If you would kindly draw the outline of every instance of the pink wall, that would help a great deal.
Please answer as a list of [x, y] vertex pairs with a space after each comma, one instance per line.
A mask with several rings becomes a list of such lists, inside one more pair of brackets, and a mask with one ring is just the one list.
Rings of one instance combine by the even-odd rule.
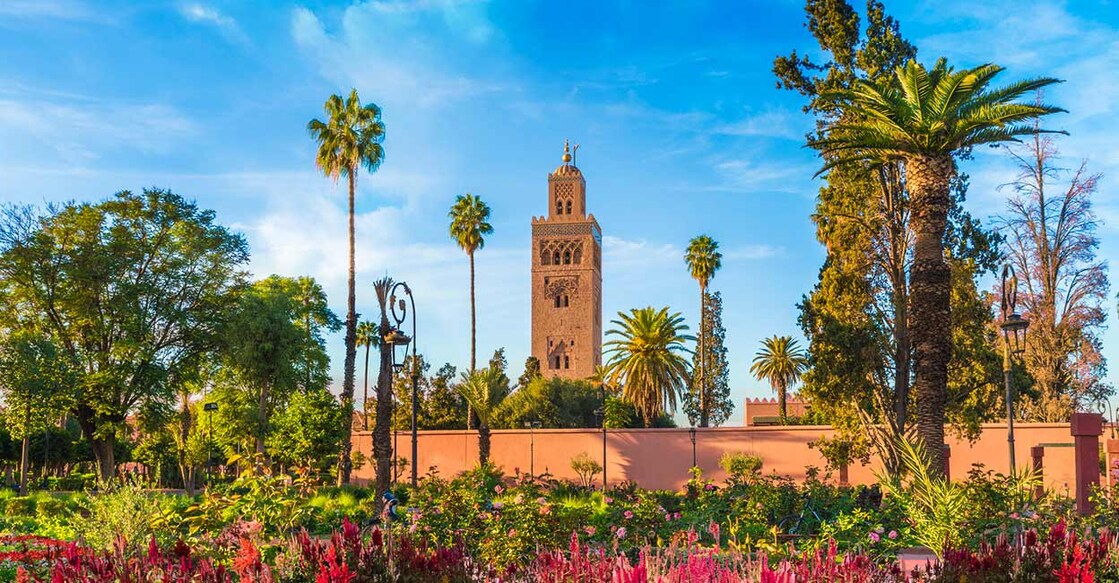
[[[776, 473], [802, 480], [806, 466], [825, 467], [824, 458], [806, 444], [833, 431], [830, 427], [787, 426], [783, 427], [736, 427], [697, 429], [696, 459], [705, 476], [721, 482], [726, 476], [717, 463], [725, 451], [739, 451], [761, 456], [764, 473]], [[693, 455], [688, 428], [671, 429], [611, 429], [607, 436], [608, 479], [613, 485], [626, 479], [646, 488], [677, 489], [686, 482]], [[531, 436], [528, 430], [495, 430], [492, 434], [492, 460], [510, 474], [516, 469], [528, 473], [530, 462], [530, 439], [534, 441], [536, 474], [547, 471], [557, 478], [577, 479], [569, 461], [583, 451], [602, 463], [602, 432], [595, 429], [538, 429]], [[424, 476], [433, 465], [444, 476], [451, 476], [477, 465], [477, 433], [460, 431], [422, 431], [419, 435], [419, 474]], [[962, 480], [975, 462], [984, 464], [987, 469], [1006, 473], [1008, 466], [1005, 424], [987, 424], [976, 443], [951, 439], [951, 477]], [[1042, 444], [1072, 444], [1069, 424], [1026, 424], [1015, 425], [1016, 459], [1019, 469], [1030, 465], [1030, 447]], [[1045, 452], [1043, 477], [1047, 487], [1075, 490], [1073, 448], [1047, 446]], [[850, 483], [874, 483], [877, 463], [866, 466], [856, 464], [849, 469]], [[354, 433], [354, 448], [369, 457], [373, 456], [369, 432]], [[397, 433], [398, 456], [410, 459], [410, 433]], [[355, 472], [355, 482], [371, 482], [374, 472], [372, 462]], [[404, 471], [401, 479], [406, 479], [410, 472]]]

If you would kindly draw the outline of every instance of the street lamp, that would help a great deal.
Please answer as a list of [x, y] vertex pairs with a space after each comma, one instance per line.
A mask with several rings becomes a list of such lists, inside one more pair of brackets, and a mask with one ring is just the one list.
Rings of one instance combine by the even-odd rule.
[[[394, 330], [393, 349], [394, 369], [399, 371], [403, 366], [403, 361], [407, 357], [408, 345], [411, 344], [411, 364], [410, 377], [412, 394], [411, 405], [411, 485], [416, 488], [418, 480], [418, 426], [417, 422], [418, 400], [418, 385], [419, 365], [415, 341], [416, 333], [416, 313], [414, 299], [410, 287], [404, 282], [398, 282], [391, 288], [389, 302], [391, 315], [395, 322]], [[411, 315], [412, 338], [409, 338], [398, 329], [407, 319], [410, 309]], [[399, 368], [395, 361], [397, 345], [402, 347], [401, 361]], [[398, 300], [398, 289], [402, 292]]]
[[598, 418], [601, 426], [602, 436], [602, 462], [603, 484], [603, 491], [605, 494], [607, 487], [607, 431], [605, 423], [605, 391], [603, 387], [602, 392], [602, 406], [594, 411], [594, 415]]
[[1011, 476], [1016, 473], [1013, 418], [1013, 394], [1011, 380], [1012, 356], [1024, 353], [1025, 347], [1025, 334], [1030, 322], [1016, 312], [1017, 292], [1017, 276], [1012, 266], [1004, 265], [1001, 275], [1001, 309], [1002, 321], [1000, 325], [1003, 334], [1004, 346], [1003, 364], [1005, 397], [1007, 408], [1008, 430], [1009, 466]]
[[208, 433], [209, 433], [207, 443], [208, 454], [207, 473], [207, 481], [208, 485], [212, 480], [213, 466], [212, 459], [212, 427], [213, 429], [212, 418], [213, 412], [218, 409], [218, 404], [215, 402], [206, 402], [203, 407], [204, 411], [207, 413], [209, 426]]
[[530, 477], [535, 478], [534, 467], [534, 429], [542, 427], [540, 421], [526, 421], [522, 423], [524, 427], [530, 429]]
[[695, 426], [691, 426], [689, 429], [690, 439], [692, 447], [692, 468], [697, 467], [696, 442], [696, 435], [697, 431]]

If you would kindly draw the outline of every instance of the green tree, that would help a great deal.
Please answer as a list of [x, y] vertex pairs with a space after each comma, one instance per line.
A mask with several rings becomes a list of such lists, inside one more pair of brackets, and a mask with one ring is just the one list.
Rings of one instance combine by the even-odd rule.
[[297, 391], [291, 397], [286, 407], [277, 412], [268, 440], [268, 450], [273, 460], [293, 466], [311, 468], [322, 475], [329, 472], [333, 465], [346, 423], [340, 405], [335, 397], [325, 388], [315, 388], [307, 391]]
[[468, 254], [470, 271], [471, 336], [470, 372], [476, 369], [476, 313], [475, 290], [475, 266], [474, 255], [477, 250], [484, 248], [486, 235], [492, 234], [493, 228], [489, 221], [491, 210], [480, 198], [469, 193], [457, 196], [449, 214], [451, 221], [449, 231], [452, 238]]
[[356, 331], [357, 337], [357, 346], [365, 348], [364, 369], [364, 381], [362, 415], [363, 430], [368, 432], [368, 416], [369, 412], [368, 403], [368, 379], [369, 357], [370, 349], [375, 346], [379, 346], [381, 339], [381, 335], [378, 327], [375, 323], [368, 321], [364, 321], [359, 324]]
[[457, 387], [459, 393], [472, 409], [478, 420], [479, 463], [483, 466], [488, 463], [490, 452], [490, 429], [492, 421], [506, 409], [516, 402], [510, 398], [511, 391], [506, 378], [503, 383], [504, 373], [494, 367], [487, 367], [486, 369], [462, 374], [462, 381]]
[[532, 381], [542, 376], [540, 362], [538, 358], [534, 356], [530, 356], [526, 358], [523, 372], [518, 379], [517, 387], [527, 387]]
[[31, 435], [46, 430], [52, 423], [56, 423], [67, 409], [73, 405], [73, 377], [71, 364], [50, 340], [31, 333], [18, 331], [0, 342], [0, 391], [3, 395], [5, 406], [5, 424], [12, 438], [21, 440], [19, 493], [26, 496], [30, 440]]
[[[304, 389], [324, 388], [329, 382], [327, 371], [329, 361], [322, 332], [314, 327], [309, 335], [303, 328], [304, 322], [323, 322], [324, 327], [337, 329], [337, 319], [323, 301], [307, 304], [300, 300], [307, 283], [301, 280], [273, 275], [255, 283], [242, 293], [237, 307], [231, 315], [226, 334], [225, 362], [236, 374], [236, 378], [244, 390], [253, 394], [256, 404], [255, 419], [255, 451], [260, 454], [267, 453], [265, 440], [270, 432], [270, 420], [273, 412], [285, 405], [292, 394], [308, 378], [314, 384]], [[310, 364], [316, 365], [309, 371], [303, 370]], [[318, 289], [318, 285], [311, 280], [311, 287]]]
[[767, 381], [778, 395], [780, 420], [783, 424], [788, 420], [786, 406], [788, 389], [797, 382], [808, 367], [807, 354], [791, 336], [775, 336], [762, 340], [762, 348], [755, 355], [750, 370], [756, 379]]
[[521, 428], [525, 422], [539, 421], [544, 428], [585, 428], [598, 426], [596, 411], [602, 406], [599, 390], [592, 382], [558, 377], [545, 378], [537, 376], [525, 386], [520, 387], [516, 392], [519, 403], [517, 407], [510, 406], [492, 419], [492, 428]]
[[977, 145], [1004, 142], [1037, 131], [1030, 120], [1063, 110], [1049, 105], [1017, 102], [1023, 96], [1056, 82], [1050, 78], [1033, 79], [998, 88], [988, 86], [1004, 68], [990, 64], [956, 71], [940, 58], [930, 70], [913, 60], [895, 70], [896, 80], [855, 80], [850, 89], [838, 90], [831, 94], [848, 114], [811, 144], [826, 155], [823, 171], [844, 164], [877, 164], [899, 160], [904, 164], [914, 242], [909, 284], [912, 321], [921, 323], [910, 331], [913, 343], [918, 433], [930, 454], [930, 467], [935, 473], [942, 470], [949, 362], [952, 350], [951, 323], [951, 269], [944, 255], [948, 218], [951, 207], [951, 181], [956, 171], [954, 157]]
[[456, 368], [448, 363], [443, 365], [430, 380], [430, 392], [426, 393], [421, 411], [420, 426], [426, 429], [466, 429], [465, 423], [467, 406], [465, 401], [455, 387]]
[[[904, 167], [899, 160], [879, 165], [842, 165], [831, 169], [819, 194], [813, 220], [827, 256], [814, 289], [800, 302], [800, 319], [813, 364], [800, 391], [812, 401], [814, 413], [838, 429], [832, 443], [819, 444], [832, 463], [847, 463], [856, 458], [865, 458], [874, 447], [891, 475], [901, 468], [895, 445], [911, 427], [910, 396], [912, 346], [910, 335], [909, 278], [913, 239]], [[821, 64], [795, 54], [775, 59], [774, 71], [782, 85], [809, 98], [804, 110], [817, 116], [816, 137], [847, 114], [828, 94], [851, 86], [855, 79], [896, 79], [891, 72], [916, 55], [916, 48], [902, 37], [898, 23], [886, 14], [881, 2], [867, 1], [865, 28], [847, 1], [832, 0], [806, 2], [807, 27], [830, 58]], [[991, 409], [965, 409], [990, 386], [973, 373], [984, 369], [983, 334], [969, 334], [983, 329], [991, 319], [989, 313], [954, 304], [977, 295], [975, 276], [993, 270], [998, 260], [998, 240], [963, 210], [968, 178], [962, 172], [954, 178], [946, 241], [952, 248], [953, 314], [974, 314], [976, 321], [953, 317], [953, 354], [949, 369], [948, 416], [958, 430], [972, 436]]]
[[709, 351], [705, 349], [705, 343], [710, 342], [711, 331], [707, 326], [707, 288], [710, 280], [721, 267], [721, 254], [718, 250], [718, 243], [706, 235], [700, 235], [690, 241], [684, 259], [692, 277], [699, 283], [701, 300], [701, 324], [699, 332], [698, 371], [695, 380], [698, 396], [698, 420], [700, 428], [709, 426], [713, 403], [711, 393], [714, 388], [710, 382], [706, 365]]
[[622, 395], [638, 409], [647, 428], [663, 412], [674, 413], [678, 396], [686, 387], [690, 372], [688, 364], [683, 355], [688, 353], [685, 343], [695, 338], [683, 333], [688, 329], [679, 313], [669, 314], [668, 308], [647, 308], [632, 309], [629, 314], [620, 311], [618, 319], [611, 322], [615, 327], [607, 332], [607, 337], [617, 337], [604, 343], [605, 352], [609, 355], [605, 373], [608, 384], [622, 387]]
[[[336, 181], [342, 176], [348, 180], [348, 244], [347, 312], [345, 323], [345, 353], [343, 386], [341, 400], [344, 415], [348, 420], [353, 414], [357, 322], [355, 288], [355, 236], [354, 232], [356, 176], [361, 168], [374, 173], [384, 160], [385, 152], [382, 144], [385, 132], [379, 107], [371, 103], [362, 106], [355, 88], [345, 99], [340, 95], [331, 95], [323, 105], [327, 120], [312, 119], [306, 127], [318, 146], [316, 164], [323, 173]], [[339, 452], [338, 484], [349, 483], [351, 467], [352, 425], [347, 421], [344, 430], [343, 445]]]
[[[683, 396], [683, 408], [693, 426], [696, 419], [701, 419], [701, 406], [705, 402], [699, 397], [704, 396], [707, 409], [707, 418], [709, 425], [718, 426], [725, 422], [733, 411], [734, 404], [730, 397], [729, 374], [729, 366], [725, 344], [725, 329], [722, 322], [722, 301], [720, 291], [705, 295], [704, 327], [707, 332], [707, 340], [700, 345], [704, 354], [695, 353], [692, 360], [693, 381]], [[707, 379], [705, 392], [699, 390], [702, 385], [697, 377], [701, 374], [699, 370], [701, 360], [705, 362], [702, 374]]]
[[144, 403], [169, 403], [174, 396], [173, 380], [179, 369], [218, 349], [221, 326], [236, 302], [236, 293], [246, 278], [241, 268], [248, 260], [246, 241], [215, 222], [215, 214], [166, 190], [149, 189], [138, 195], [125, 190], [105, 202], [48, 207], [42, 215], [31, 209], [8, 208], [0, 220], [0, 286], [8, 304], [16, 306], [20, 325], [45, 332], [72, 363], [81, 363], [76, 386], [80, 388], [72, 411], [97, 458], [99, 475], [107, 479], [116, 472], [115, 438], [124, 432], [126, 418]]

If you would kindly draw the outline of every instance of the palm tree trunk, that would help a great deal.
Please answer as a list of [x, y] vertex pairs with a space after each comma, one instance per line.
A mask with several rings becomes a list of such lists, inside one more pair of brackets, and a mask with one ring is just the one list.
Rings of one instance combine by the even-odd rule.
[[918, 434], [928, 453], [929, 471], [934, 476], [944, 475], [944, 430], [948, 364], [951, 353], [950, 306], [950, 270], [943, 253], [943, 243], [950, 201], [950, 179], [954, 170], [953, 159], [948, 155], [932, 156], [912, 156], [906, 160], [907, 179], [911, 197], [911, 219], [915, 236], [913, 263], [910, 276], [911, 321], [909, 326], [914, 349], [914, 367]]
[[779, 414], [780, 423], [784, 426], [787, 422], [787, 391], [788, 387], [786, 383], [781, 383], [775, 388], [778, 396]]
[[701, 319], [699, 329], [700, 368], [699, 383], [700, 416], [699, 423], [699, 427], [708, 427], [709, 411], [708, 394], [706, 372], [706, 362], [707, 352], [705, 347], [707, 335], [705, 313], [706, 315], [706, 286], [702, 282], [700, 286], [701, 296]]
[[368, 431], [368, 388], [368, 375], [369, 357], [371, 345], [372, 344], [368, 343], [365, 346], [364, 378], [363, 401], [362, 419], [363, 421], [363, 431]]
[[355, 275], [355, 184], [356, 168], [350, 168], [348, 175], [348, 233], [349, 243], [347, 293], [347, 309], [345, 337], [345, 354], [343, 388], [340, 397], [343, 419], [343, 434], [338, 463], [338, 485], [349, 483], [351, 471], [352, 428], [354, 384], [356, 352], [356, 308]]
[[[384, 492], [389, 488], [393, 473], [393, 459], [394, 455], [391, 429], [393, 402], [393, 392], [392, 345], [382, 341], [379, 346], [379, 369], [376, 390], [376, 403], [375, 422], [372, 436], [375, 465], [375, 484], [378, 492]], [[393, 281], [386, 277], [375, 282], [374, 285], [380, 309], [380, 323], [379, 330], [389, 330], [390, 326], [388, 315], [388, 295]]]
[[490, 455], [491, 442], [490, 441], [490, 431], [488, 426], [480, 423], [478, 430], [479, 456], [480, 465], [484, 466], [488, 462]]
[[[475, 283], [475, 271], [474, 252], [468, 252], [470, 272], [470, 300], [471, 322], [471, 343], [470, 366], [470, 374], [476, 370], [476, 306]], [[471, 428], [473, 417], [473, 411], [471, 406], [468, 402], [467, 409], [467, 430]]]

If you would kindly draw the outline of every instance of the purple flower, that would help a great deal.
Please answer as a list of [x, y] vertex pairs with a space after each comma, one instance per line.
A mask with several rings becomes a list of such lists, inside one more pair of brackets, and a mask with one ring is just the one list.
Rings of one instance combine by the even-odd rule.
[[626, 528], [624, 527], [619, 527], [616, 532], [616, 536], [619, 538], [624, 538], [626, 535]]
[[871, 532], [869, 533], [869, 537], [872, 543], [872, 544], [876, 543], [880, 541], [880, 535], [876, 532]]

